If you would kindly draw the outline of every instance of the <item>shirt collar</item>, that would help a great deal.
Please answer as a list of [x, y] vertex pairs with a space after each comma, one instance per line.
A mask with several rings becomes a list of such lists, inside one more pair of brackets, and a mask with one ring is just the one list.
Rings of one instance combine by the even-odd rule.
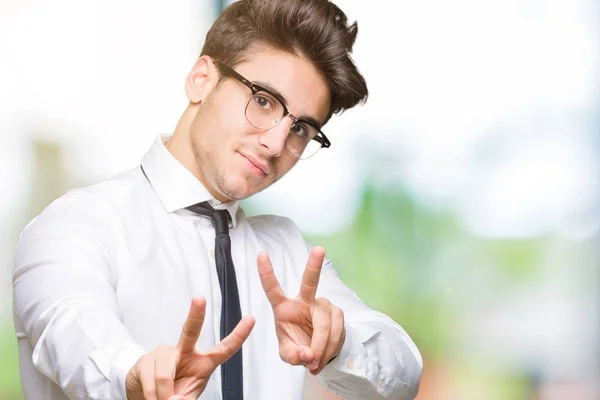
[[172, 135], [160, 135], [142, 159], [141, 165], [147, 178], [154, 189], [166, 210], [170, 213], [207, 200], [215, 209], [226, 209], [230, 214], [233, 227], [236, 227], [236, 216], [239, 205], [239, 201], [231, 201], [222, 203], [215, 199], [200, 181], [173, 156], [165, 147], [165, 143], [170, 139]]

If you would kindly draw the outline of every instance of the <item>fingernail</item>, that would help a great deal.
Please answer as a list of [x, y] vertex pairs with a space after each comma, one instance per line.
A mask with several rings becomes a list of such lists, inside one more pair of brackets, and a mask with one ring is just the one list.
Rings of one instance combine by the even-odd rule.
[[308, 368], [309, 370], [313, 370], [318, 367], [319, 363], [318, 360], [314, 359], [311, 363], [308, 364]]
[[307, 357], [305, 351], [301, 351], [300, 354], [301, 359], [304, 361], [308, 360], [307, 359]]

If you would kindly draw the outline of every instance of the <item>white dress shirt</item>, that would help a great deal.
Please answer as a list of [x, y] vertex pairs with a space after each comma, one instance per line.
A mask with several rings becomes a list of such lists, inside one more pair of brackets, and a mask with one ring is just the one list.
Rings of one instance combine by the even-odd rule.
[[[210, 219], [192, 213], [184, 208], [207, 199], [216, 208], [226, 208], [232, 216], [231, 240], [242, 314], [256, 317], [256, 325], [243, 347], [243, 376], [244, 398], [252, 400], [301, 399], [306, 369], [284, 363], [279, 356], [272, 309], [261, 286], [257, 270], [257, 253], [267, 250], [282, 289], [291, 297], [297, 296], [310, 249], [295, 224], [287, 218], [269, 215], [247, 218], [237, 202], [219, 204], [198, 180], [173, 157], [164, 146], [166, 136], [158, 139], [142, 160], [143, 171], [137, 167], [105, 181], [69, 192], [51, 204], [23, 230], [18, 243], [13, 276], [14, 298], [14, 319], [18, 340], [22, 384], [27, 399], [126, 399], [124, 379], [139, 357], [161, 345], [176, 345], [193, 296], [205, 296], [207, 300], [206, 316], [197, 347], [200, 352], [209, 351], [219, 340], [221, 297], [213, 251], [215, 234]], [[342, 398], [362, 400], [374, 398], [413, 399], [417, 393], [423, 362], [417, 348], [404, 330], [389, 317], [369, 308], [341, 281], [329, 260], [324, 261], [317, 296], [325, 297], [344, 311], [347, 334], [341, 353], [317, 376], [327, 388]], [[200, 399], [221, 399], [220, 372], [217, 368]]]

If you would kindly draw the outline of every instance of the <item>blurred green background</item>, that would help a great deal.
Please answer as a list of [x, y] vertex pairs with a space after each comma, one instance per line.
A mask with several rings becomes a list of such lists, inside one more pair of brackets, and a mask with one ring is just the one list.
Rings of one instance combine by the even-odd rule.
[[[345, 282], [369, 305], [393, 317], [411, 334], [424, 358], [425, 366], [419, 399], [499, 400], [600, 399], [600, 272], [600, 120], [598, 3], [590, 1], [491, 1], [364, 2], [336, 1], [360, 27], [354, 57], [371, 87], [368, 104], [334, 118], [325, 128], [334, 145], [295, 169], [277, 185], [243, 204], [250, 213], [274, 213], [292, 216], [312, 243], [324, 246]], [[10, 289], [12, 258], [20, 229], [46, 206], [68, 189], [94, 182], [137, 164], [158, 133], [170, 131], [184, 107], [183, 81], [199, 50], [206, 30], [226, 1], [145, 2], [143, 16], [137, 2], [77, 2], [73, 0], [16, 2], [0, 1], [0, 77], [0, 181], [2, 186], [0, 244], [0, 343], [0, 399], [22, 399], [18, 370], [18, 356], [12, 323]]]

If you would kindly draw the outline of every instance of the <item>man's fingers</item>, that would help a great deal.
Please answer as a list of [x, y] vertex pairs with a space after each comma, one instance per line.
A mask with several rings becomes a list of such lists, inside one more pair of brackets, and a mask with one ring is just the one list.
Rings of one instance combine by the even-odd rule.
[[325, 350], [324, 355], [319, 363], [318, 369], [311, 371], [315, 374], [318, 374], [332, 358], [338, 354], [342, 346], [345, 339], [345, 335], [344, 314], [342, 310], [332, 304], [331, 311], [331, 326], [328, 344]]
[[306, 268], [303, 274], [299, 297], [307, 302], [314, 302], [321, 272], [321, 269], [325, 255], [325, 251], [323, 247], [316, 246], [312, 248], [307, 264]]
[[276, 306], [286, 299], [286, 297], [274, 273], [270, 258], [266, 252], [260, 252], [257, 257], [257, 262], [259, 275], [263, 289], [269, 301], [274, 308]]
[[307, 368], [311, 371], [316, 370], [320, 364], [324, 356], [329, 340], [331, 328], [331, 303], [325, 299], [319, 299], [319, 300], [313, 314], [313, 332], [310, 346], [314, 353], [314, 358], [311, 362], [307, 364]]
[[167, 400], [175, 394], [175, 390], [174, 381], [176, 369], [176, 364], [178, 353], [176, 348], [164, 346], [159, 346], [156, 351], [156, 357], [154, 360], [154, 372], [157, 396], [159, 400]]
[[247, 316], [242, 319], [230, 334], [226, 337], [211, 350], [204, 355], [213, 362], [213, 371], [218, 366], [226, 361], [236, 353], [241, 347], [250, 334], [255, 324], [255, 320], [253, 316]]
[[206, 303], [206, 299], [203, 297], [193, 297], [188, 316], [184, 324], [179, 342], [180, 353], [184, 354], [187, 353], [191, 353], [195, 351], [195, 346], [200, 334], [205, 315]]
[[291, 365], [304, 365], [308, 362], [312, 361], [314, 355], [311, 348], [307, 346], [301, 345], [297, 345], [293, 343], [287, 343], [289, 344], [280, 345], [279, 353], [282, 360], [287, 363]]

